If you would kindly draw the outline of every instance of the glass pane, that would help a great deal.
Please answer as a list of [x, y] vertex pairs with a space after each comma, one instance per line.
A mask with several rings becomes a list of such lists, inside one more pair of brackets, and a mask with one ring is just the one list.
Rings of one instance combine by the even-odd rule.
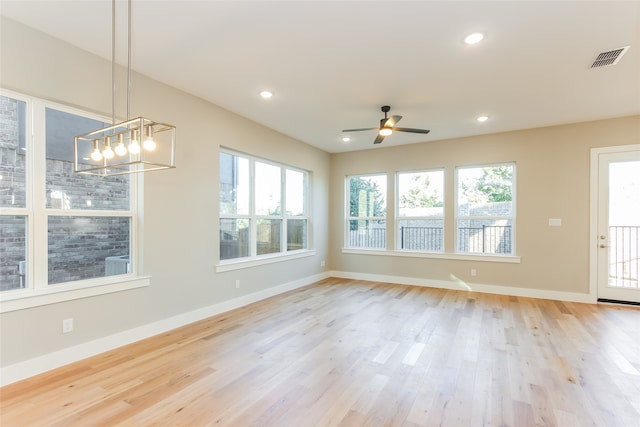
[[608, 284], [613, 287], [632, 288], [636, 289], [640, 288], [639, 281], [640, 253], [640, 162], [636, 161], [611, 163], [609, 170], [609, 275]]
[[101, 121], [49, 108], [46, 108], [45, 116], [46, 124], [46, 208], [60, 209], [129, 210], [129, 189], [130, 175], [103, 177], [78, 174], [74, 172], [74, 136], [110, 125]]
[[304, 209], [306, 193], [305, 178], [305, 174], [301, 172], [286, 169], [286, 205], [287, 215], [294, 216], [299, 216], [304, 215]]
[[220, 153], [220, 174], [219, 193], [220, 215], [247, 215], [249, 211], [249, 160], [244, 158], [224, 153]]
[[247, 219], [220, 219], [220, 260], [239, 258], [242, 257], [246, 257], [250, 255], [249, 250], [250, 238], [249, 227], [250, 221]]
[[281, 234], [282, 220], [262, 219], [257, 221], [257, 255], [260, 255], [281, 252], [281, 240], [280, 238]]
[[255, 162], [255, 209], [256, 215], [281, 215], [281, 168], [276, 166], [259, 162]]
[[512, 220], [458, 220], [458, 252], [505, 254], [513, 254], [513, 245]]
[[50, 216], [48, 220], [48, 283], [53, 284], [123, 274], [131, 271], [129, 257], [130, 249], [131, 222], [129, 217], [72, 217]]
[[10, 290], [23, 288], [27, 286], [26, 277], [26, 267], [27, 218], [24, 216], [0, 216], [0, 291]]
[[512, 216], [512, 203], [513, 177], [514, 167], [510, 165], [489, 167], [467, 168], [458, 169], [458, 187], [457, 191], [458, 203], [458, 216]]
[[386, 248], [386, 222], [383, 220], [349, 220], [349, 226], [347, 242], [348, 247], [355, 248]]
[[0, 96], [0, 207], [26, 207], [26, 182], [25, 178], [26, 168], [26, 148], [25, 144], [26, 138], [26, 103], [12, 98]]
[[287, 219], [287, 250], [289, 251], [303, 249], [307, 249], [307, 221], [304, 219]]
[[444, 250], [443, 237], [443, 220], [401, 220], [399, 223], [399, 249], [426, 251], [441, 252]]
[[386, 175], [381, 175], [377, 176], [355, 177], [349, 178], [350, 197], [349, 201], [350, 205], [350, 217], [384, 217], [386, 209], [386, 186], [387, 180]]
[[443, 217], [444, 202], [443, 195], [444, 175], [444, 171], [430, 171], [428, 172], [402, 173], [398, 174], [398, 194], [399, 216], [426, 217], [434, 217], [439, 218]]

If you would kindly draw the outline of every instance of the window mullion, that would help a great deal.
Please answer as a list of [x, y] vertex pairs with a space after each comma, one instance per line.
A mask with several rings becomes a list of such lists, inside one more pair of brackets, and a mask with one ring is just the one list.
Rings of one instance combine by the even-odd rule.
[[281, 204], [280, 215], [281, 226], [280, 230], [280, 252], [282, 253], [287, 252], [287, 235], [286, 212], [287, 207], [286, 204], [287, 197], [286, 190], [286, 168], [282, 167], [281, 166], [280, 171]]
[[32, 275], [32, 288], [46, 288], [48, 282], [47, 267], [48, 263], [47, 214], [45, 209], [46, 199], [45, 181], [46, 169], [45, 124], [45, 117], [44, 102], [34, 99], [32, 110], [32, 133], [29, 139], [31, 147], [27, 148], [28, 153], [31, 152], [30, 164], [32, 172], [27, 174], [29, 182], [27, 191], [31, 194], [30, 201], [33, 214], [32, 219], [31, 231], [29, 239], [30, 247], [30, 255], [29, 259], [33, 261], [29, 267], [29, 271]]
[[250, 229], [250, 257], [254, 259], [257, 255], [257, 218], [255, 210], [256, 205], [255, 200], [255, 160], [250, 158], [249, 166], [250, 180], [249, 178], [250, 195], [249, 199]]

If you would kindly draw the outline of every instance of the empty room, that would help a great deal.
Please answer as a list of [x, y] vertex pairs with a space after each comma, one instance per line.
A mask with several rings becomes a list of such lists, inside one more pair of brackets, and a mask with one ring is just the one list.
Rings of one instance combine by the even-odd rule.
[[638, 425], [640, 406], [640, 1], [406, 1], [0, 0], [0, 426], [14, 426], [576, 426], [620, 427]]

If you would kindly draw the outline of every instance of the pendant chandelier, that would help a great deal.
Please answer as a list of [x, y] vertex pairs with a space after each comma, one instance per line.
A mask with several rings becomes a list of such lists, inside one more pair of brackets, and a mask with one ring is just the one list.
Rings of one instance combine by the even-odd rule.
[[131, 0], [128, 0], [128, 53], [127, 76], [127, 121], [116, 123], [115, 100], [116, 89], [115, 80], [116, 60], [115, 56], [116, 12], [116, 0], [112, 1], [112, 125], [80, 135], [74, 137], [74, 169], [76, 173], [101, 176], [112, 176], [164, 169], [175, 168], [175, 126], [155, 121], [144, 117], [130, 119], [131, 65]]

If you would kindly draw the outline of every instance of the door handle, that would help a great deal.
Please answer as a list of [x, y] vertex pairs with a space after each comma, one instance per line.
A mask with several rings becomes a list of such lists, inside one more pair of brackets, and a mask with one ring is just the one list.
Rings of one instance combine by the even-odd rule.
[[602, 248], [607, 248], [608, 246], [604, 244], [600, 244], [599, 247]]

